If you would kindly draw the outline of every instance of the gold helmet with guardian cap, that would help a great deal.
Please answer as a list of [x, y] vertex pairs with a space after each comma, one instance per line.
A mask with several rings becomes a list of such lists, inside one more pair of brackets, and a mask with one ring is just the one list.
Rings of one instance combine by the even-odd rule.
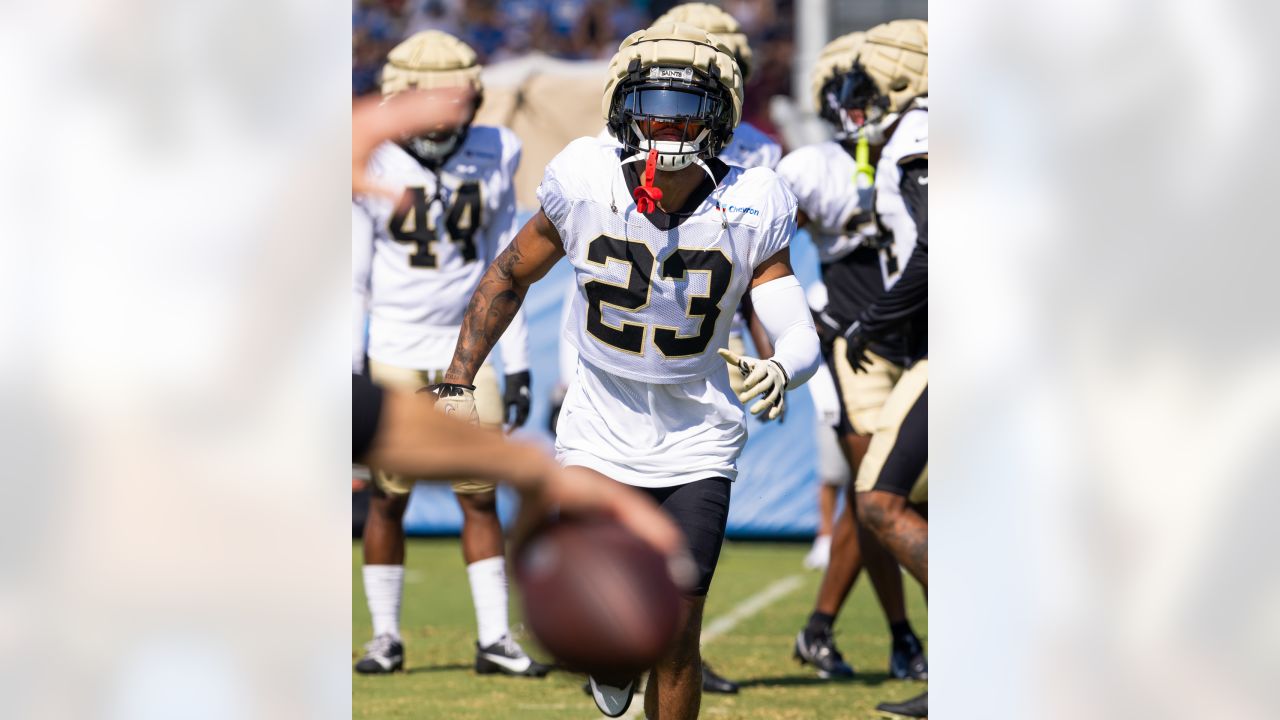
[[866, 33], [861, 31], [855, 31], [834, 39], [824, 47], [811, 74], [811, 96], [819, 116], [838, 127], [843, 126], [838, 95], [842, 85], [843, 78], [854, 69], [859, 50], [865, 41]]
[[680, 23], [660, 23], [629, 35], [611, 61], [601, 109], [610, 132], [632, 155], [656, 150], [658, 168], [664, 171], [679, 170], [702, 158], [715, 157], [728, 143], [741, 118], [743, 93], [741, 73], [729, 47], [715, 35], [692, 25]]
[[731, 15], [717, 6], [702, 2], [691, 2], [675, 6], [657, 19], [655, 25], [667, 22], [679, 22], [689, 24], [716, 35], [728, 46], [739, 65], [744, 83], [751, 75], [753, 55], [746, 35], [742, 32], [740, 23]]
[[858, 52], [858, 64], [875, 86], [879, 104], [889, 113], [901, 113], [914, 98], [928, 95], [928, 22], [920, 19], [898, 19], [876, 26], [868, 31], [865, 42]]
[[[462, 40], [434, 29], [416, 33], [403, 41], [391, 50], [381, 73], [381, 93], [385, 98], [410, 89], [429, 90], [443, 88], [467, 88], [475, 93], [472, 118], [482, 99], [481, 69], [475, 51]], [[470, 124], [469, 120], [462, 126], [411, 138], [406, 143], [409, 149], [421, 159], [430, 162], [439, 162], [455, 150]]]

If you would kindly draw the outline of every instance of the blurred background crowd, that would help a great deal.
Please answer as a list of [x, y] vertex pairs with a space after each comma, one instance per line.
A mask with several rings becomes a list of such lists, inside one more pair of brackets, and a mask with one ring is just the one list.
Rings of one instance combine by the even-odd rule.
[[[353, 7], [353, 93], [359, 96], [377, 89], [377, 75], [389, 50], [402, 39], [420, 30], [437, 29], [459, 37], [476, 50], [482, 64], [488, 65], [537, 53], [565, 60], [609, 60], [624, 37], [649, 24], [681, 0], [355, 0]], [[760, 62], [748, 84], [743, 118], [772, 133], [767, 111], [768, 97], [790, 93], [790, 60], [794, 51], [793, 0], [726, 0], [719, 4], [740, 21]]]
[[[677, 0], [353, 0], [352, 93], [361, 95], [376, 91], [379, 71], [390, 49], [413, 32], [430, 29], [442, 30], [462, 39], [478, 53], [482, 65], [492, 66], [536, 56], [572, 61], [607, 62], [623, 39], [681, 2]], [[928, 0], [867, 0], [858, 4], [828, 0], [722, 0], [715, 2], [739, 21], [755, 56], [754, 69], [747, 82], [743, 118], [786, 146], [791, 146], [769, 104], [774, 97], [804, 97], [809, 64], [826, 41], [849, 31], [866, 28], [896, 17], [928, 17]]]

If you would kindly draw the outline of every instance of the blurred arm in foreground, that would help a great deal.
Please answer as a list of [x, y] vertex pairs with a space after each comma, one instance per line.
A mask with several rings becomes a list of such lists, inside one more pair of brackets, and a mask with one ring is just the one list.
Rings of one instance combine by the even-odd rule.
[[501, 434], [459, 421], [434, 409], [434, 397], [384, 390], [358, 376], [353, 376], [353, 460], [394, 472], [426, 479], [446, 480], [458, 477], [474, 477], [508, 484], [521, 494], [520, 511], [512, 537], [518, 542], [527, 536], [555, 505], [563, 513], [601, 515], [615, 519], [667, 557], [680, 553], [683, 543], [678, 530], [652, 501], [619, 483], [601, 481], [587, 472], [558, 466], [548, 455], [531, 443], [505, 439]]

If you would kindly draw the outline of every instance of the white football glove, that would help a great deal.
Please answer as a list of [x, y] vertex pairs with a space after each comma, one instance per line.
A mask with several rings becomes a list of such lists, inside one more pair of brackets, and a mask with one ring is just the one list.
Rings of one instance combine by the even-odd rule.
[[788, 381], [786, 373], [778, 362], [751, 357], [740, 357], [728, 349], [720, 348], [718, 354], [733, 368], [735, 368], [744, 375], [744, 389], [737, 397], [744, 404], [753, 397], [762, 396], [748, 411], [765, 421], [778, 419], [784, 412], [786, 386]]

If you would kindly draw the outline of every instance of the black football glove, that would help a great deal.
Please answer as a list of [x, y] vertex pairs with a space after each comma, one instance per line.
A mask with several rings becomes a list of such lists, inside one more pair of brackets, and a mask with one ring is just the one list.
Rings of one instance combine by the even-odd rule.
[[829, 356], [835, 339], [840, 336], [842, 328], [837, 321], [825, 312], [811, 312], [820, 343], [820, 348], [824, 356]]
[[846, 341], [846, 357], [854, 373], [866, 373], [870, 364], [870, 359], [866, 353], [871, 339], [863, 331], [860, 322], [856, 321], [843, 333]]
[[505, 418], [510, 431], [522, 426], [529, 417], [531, 402], [531, 394], [530, 390], [531, 378], [529, 370], [506, 375], [504, 393]]

